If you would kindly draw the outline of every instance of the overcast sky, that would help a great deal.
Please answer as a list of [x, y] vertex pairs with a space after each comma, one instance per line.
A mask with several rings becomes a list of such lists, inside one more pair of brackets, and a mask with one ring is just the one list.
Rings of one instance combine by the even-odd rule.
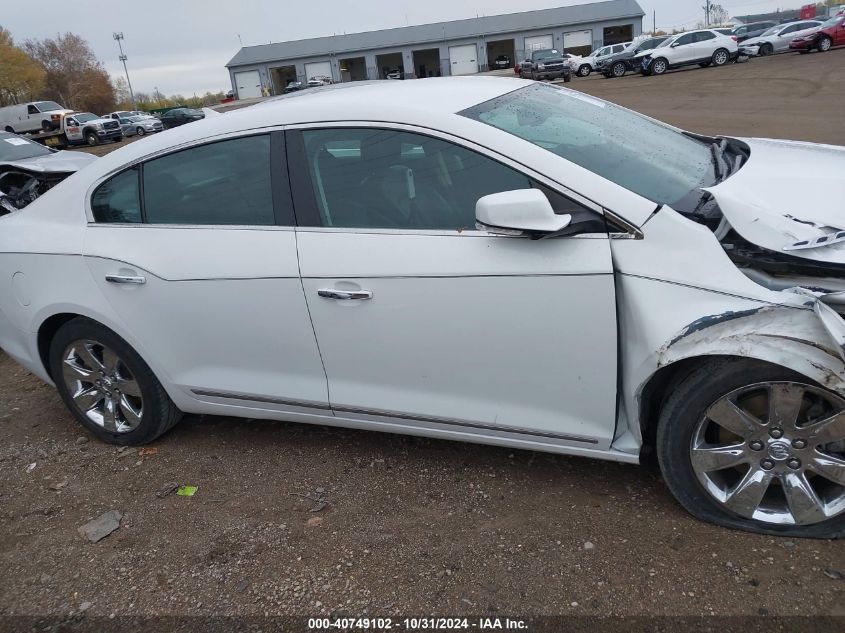
[[[29, 38], [53, 37], [59, 32], [71, 31], [85, 38], [113, 76], [123, 75], [117, 44], [112, 37], [113, 31], [122, 31], [125, 37], [123, 42], [133, 89], [151, 94], [156, 86], [164, 94], [180, 93], [186, 96], [207, 91], [230, 90], [228, 74], [224, 66], [240, 48], [238, 37], [247, 45], [442, 21], [488, 15], [586, 3], [582, 0], [486, 0], [482, 1], [429, 0], [401, 3], [391, 0], [317, 0], [313, 2], [284, 2], [277, 0], [149, 0], [116, 4], [105, 0], [75, 0], [69, 4], [49, 3], [51, 10], [33, 10], [32, 2], [14, 2], [7, 0], [0, 14], [0, 25], [10, 30], [17, 43]], [[645, 28], [652, 28], [652, 11], [656, 11], [658, 28], [692, 27], [703, 18], [703, 0], [638, 0], [646, 13]], [[811, 0], [738, 0], [721, 2], [731, 16], [799, 6]]]

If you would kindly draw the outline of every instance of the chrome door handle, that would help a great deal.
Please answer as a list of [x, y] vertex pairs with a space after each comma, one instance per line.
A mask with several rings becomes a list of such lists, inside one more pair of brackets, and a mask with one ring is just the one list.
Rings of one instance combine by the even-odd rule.
[[366, 290], [359, 290], [349, 291], [333, 289], [318, 289], [317, 293], [319, 297], [342, 300], [360, 300], [371, 299], [373, 295], [372, 291]]
[[113, 275], [106, 275], [105, 280], [108, 282], [118, 284], [131, 284], [142, 285], [146, 283], [146, 278], [142, 276]]

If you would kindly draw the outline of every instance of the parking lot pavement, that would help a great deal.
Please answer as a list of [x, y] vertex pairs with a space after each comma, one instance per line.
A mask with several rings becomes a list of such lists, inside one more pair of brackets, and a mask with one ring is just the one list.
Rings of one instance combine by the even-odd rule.
[[[845, 546], [840, 542], [778, 539], [727, 530], [693, 520], [676, 504], [656, 473], [648, 468], [473, 445], [296, 424], [191, 416], [145, 451], [122, 450], [90, 440], [63, 407], [56, 393], [0, 354], [0, 578], [0, 614], [106, 615], [119, 614], [430, 614], [708, 615], [845, 615]], [[845, 50], [826, 55], [780, 56], [726, 68], [675, 72], [660, 78], [575, 79], [570, 85], [698, 131], [791, 138], [845, 144]], [[92, 544], [76, 530], [83, 524], [113, 509], [123, 514], [119, 530]], [[199, 487], [194, 497], [155, 495], [168, 482]]]

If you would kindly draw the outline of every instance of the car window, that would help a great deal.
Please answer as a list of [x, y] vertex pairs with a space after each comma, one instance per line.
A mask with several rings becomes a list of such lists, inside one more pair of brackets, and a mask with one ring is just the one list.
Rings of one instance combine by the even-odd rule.
[[213, 143], [180, 151], [145, 163], [143, 169], [144, 204], [145, 222], [153, 224], [244, 225], [275, 225], [271, 188], [270, 135], [259, 135]]
[[142, 220], [139, 189], [139, 182], [138, 167], [133, 167], [111, 178], [99, 186], [92, 197], [91, 206], [95, 221], [101, 223], [140, 223]]
[[735, 35], [741, 35], [745, 34], [748, 30], [749, 27], [745, 26], [741, 26], [734, 29], [734, 31], [733, 31]]
[[788, 26], [779, 32], [780, 35], [784, 35], [795, 32], [796, 31], [801, 27], [797, 24], [793, 24]]
[[706, 32], [700, 32], [695, 34], [695, 42], [699, 42], [711, 40], [716, 38], [716, 35], [714, 33], [705, 31]]
[[[362, 128], [323, 129], [302, 131], [311, 184], [321, 224], [328, 227], [454, 230], [475, 229], [475, 203], [483, 196], [505, 191], [538, 187], [527, 176], [481, 154], [443, 140], [403, 131]], [[561, 195], [547, 192], [555, 212], [585, 215], [585, 208]]]
[[618, 45], [613, 47], [613, 52], [616, 53], [621, 52], [625, 49], [625, 45]]
[[693, 33], [688, 33], [677, 38], [676, 43], [679, 45], [684, 45], [692, 43], [694, 35]]
[[27, 108], [28, 114], [32, 115], [33, 114], [38, 114], [39, 110], [33, 105], [29, 105]]

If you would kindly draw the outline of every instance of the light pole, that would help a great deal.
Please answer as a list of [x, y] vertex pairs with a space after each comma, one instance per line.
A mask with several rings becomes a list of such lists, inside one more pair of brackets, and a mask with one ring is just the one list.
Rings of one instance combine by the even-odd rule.
[[136, 104], [126, 63], [128, 57], [123, 53], [121, 40], [123, 40], [124, 36], [122, 32], [114, 32], [112, 38], [118, 42], [120, 53], [119, 59], [123, 63], [130, 95], [133, 110], [137, 110]]

